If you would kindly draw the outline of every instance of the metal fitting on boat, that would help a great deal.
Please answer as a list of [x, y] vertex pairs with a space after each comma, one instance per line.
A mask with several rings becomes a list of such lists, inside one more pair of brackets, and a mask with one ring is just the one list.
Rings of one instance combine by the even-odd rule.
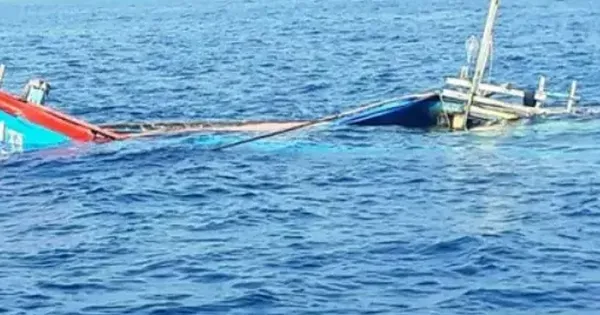
[[28, 82], [24, 88], [22, 96], [21, 95], [22, 100], [40, 105], [44, 105], [45, 100], [49, 93], [50, 89], [50, 84], [42, 79], [33, 79]]
[[535, 107], [537, 102], [536, 97], [536, 91], [530, 90], [525, 90], [524, 93], [523, 101], [523, 105], [527, 107]]

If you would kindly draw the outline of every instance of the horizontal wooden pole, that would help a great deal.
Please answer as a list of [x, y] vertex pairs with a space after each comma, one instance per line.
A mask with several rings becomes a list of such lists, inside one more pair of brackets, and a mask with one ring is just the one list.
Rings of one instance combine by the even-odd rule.
[[[525, 92], [521, 90], [515, 89], [511, 89], [506, 87], [484, 83], [479, 84], [479, 90], [486, 92], [490, 92], [518, 97], [523, 98]], [[564, 93], [550, 92], [546, 92], [540, 93], [538, 88], [536, 92], [535, 99], [542, 102], [546, 101], [549, 97], [569, 99], [580, 100], [580, 97]], [[470, 81], [458, 78], [446, 78], [446, 84], [469, 89], [472, 86]]]
[[[560, 115], [570, 113], [566, 108], [544, 108], [526, 107], [521, 105], [511, 104], [487, 97], [475, 96], [476, 105], [482, 108], [486, 108], [491, 107], [496, 110], [504, 110], [511, 114], [523, 117], [534, 115]], [[452, 90], [444, 89], [442, 92], [442, 97], [454, 99], [462, 101], [466, 101], [468, 97], [466, 93], [457, 92]]]
[[[507, 103], [502, 101], [486, 97], [480, 96], [474, 96], [474, 102], [489, 106], [502, 108], [507, 109], [513, 112], [518, 115], [523, 116], [527, 116], [535, 114], [539, 114], [542, 112], [541, 109], [519, 105]], [[442, 92], [443, 97], [447, 97], [464, 101], [468, 101], [468, 95], [454, 90], [444, 89]]]
[[508, 120], [516, 120], [520, 118], [518, 115], [512, 113], [508, 113], [491, 109], [486, 108], [478, 106], [479, 105], [474, 105], [471, 107], [470, 114], [472, 115], [481, 118], [492, 118]]
[[[492, 92], [494, 93], [508, 95], [516, 97], [524, 98], [525, 92], [521, 90], [507, 88], [507, 87], [500, 86], [484, 83], [479, 84], [479, 90], [486, 92]], [[447, 78], [446, 81], [447, 84], [464, 88], [471, 88], [471, 83], [467, 80], [460, 79], [456, 78]], [[546, 100], [546, 96], [536, 93], [535, 99], [542, 102]]]

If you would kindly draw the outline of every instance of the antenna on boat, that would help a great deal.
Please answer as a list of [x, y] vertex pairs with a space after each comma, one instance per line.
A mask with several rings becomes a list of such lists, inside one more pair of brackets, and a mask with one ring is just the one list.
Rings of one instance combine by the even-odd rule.
[[485, 69], [490, 55], [493, 33], [494, 24], [496, 19], [500, 0], [490, 0], [490, 5], [485, 27], [479, 50], [476, 66], [474, 72], [470, 90], [468, 95], [468, 99], [465, 108], [465, 114], [462, 128], [467, 129], [467, 121], [476, 95], [484, 75]]
[[475, 58], [477, 53], [479, 49], [479, 42], [478, 38], [474, 35], [471, 35], [467, 40], [465, 43], [466, 52], [467, 58], [466, 68], [465, 72], [466, 76], [465, 78], [470, 77], [471, 66], [475, 63]]
[[0, 88], [2, 88], [4, 76], [5, 74], [5, 66], [4, 64], [0, 64]]

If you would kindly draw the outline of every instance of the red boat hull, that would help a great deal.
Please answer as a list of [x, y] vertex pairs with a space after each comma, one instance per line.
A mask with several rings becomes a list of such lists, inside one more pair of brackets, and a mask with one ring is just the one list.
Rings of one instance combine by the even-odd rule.
[[81, 142], [103, 142], [123, 139], [127, 137], [74, 118], [47, 107], [31, 103], [25, 102], [14, 96], [0, 90], [0, 110], [10, 115], [24, 119], [31, 123], [45, 128], [65, 136], [74, 141]]

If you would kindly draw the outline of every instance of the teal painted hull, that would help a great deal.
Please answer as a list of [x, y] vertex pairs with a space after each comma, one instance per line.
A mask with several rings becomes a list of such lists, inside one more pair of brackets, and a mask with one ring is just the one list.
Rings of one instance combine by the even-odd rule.
[[7, 154], [25, 152], [62, 146], [71, 143], [71, 139], [61, 134], [32, 123], [23, 118], [16, 117], [0, 111], [0, 152]]

